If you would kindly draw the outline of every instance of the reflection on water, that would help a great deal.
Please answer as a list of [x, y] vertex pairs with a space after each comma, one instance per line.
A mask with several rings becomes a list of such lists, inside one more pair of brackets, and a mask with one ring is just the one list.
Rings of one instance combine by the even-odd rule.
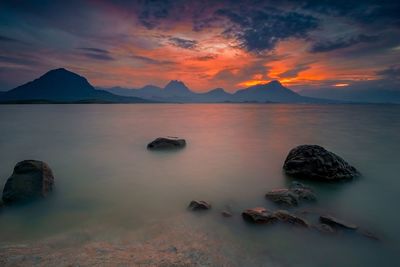
[[[48, 162], [55, 174], [56, 190], [49, 199], [4, 211], [0, 214], [0, 239], [2, 243], [36, 242], [67, 233], [92, 230], [92, 236], [109, 241], [136, 231], [146, 232], [146, 226], [176, 220], [176, 226], [188, 220], [193, 227], [200, 227], [204, 233], [237, 243], [254, 259], [262, 259], [267, 254], [283, 264], [301, 266], [374, 266], [383, 261], [394, 264], [400, 243], [398, 224], [400, 217], [393, 209], [400, 191], [400, 182], [397, 176], [400, 144], [400, 106], [364, 105], [258, 105], [216, 104], [170, 105], [0, 105], [0, 183], [4, 184], [16, 162], [25, 159], [38, 159]], [[256, 206], [277, 209], [262, 197], [269, 189], [285, 186], [292, 181], [281, 172], [282, 164], [289, 150], [296, 145], [309, 143], [321, 145], [341, 155], [363, 173], [363, 177], [350, 183], [332, 184], [309, 183], [317, 193], [319, 200], [317, 204], [303, 205], [300, 209], [314, 209], [334, 214], [378, 232], [385, 240], [378, 243], [350, 235], [328, 236], [281, 227], [252, 227], [243, 223], [239, 215], [243, 209]], [[146, 144], [155, 138], [165, 135], [185, 137], [188, 143], [183, 150], [169, 152], [147, 151]], [[213, 203], [213, 210], [205, 214], [191, 214], [184, 209], [191, 199], [203, 199]], [[236, 215], [232, 218], [222, 218], [218, 212], [228, 204]], [[239, 260], [241, 254], [227, 248], [223, 253]], [[190, 230], [182, 226], [182, 234]], [[104, 237], [104, 228], [110, 234]]]

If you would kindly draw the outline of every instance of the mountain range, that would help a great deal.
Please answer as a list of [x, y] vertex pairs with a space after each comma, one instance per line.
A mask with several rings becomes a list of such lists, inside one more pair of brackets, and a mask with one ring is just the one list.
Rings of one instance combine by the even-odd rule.
[[285, 103], [328, 103], [339, 102], [326, 99], [320, 99], [311, 97], [307, 97], [300, 95], [285, 87], [278, 81], [272, 81], [268, 83], [253, 86], [239, 90], [232, 94], [225, 91], [221, 88], [217, 88], [204, 93], [197, 93], [190, 90], [182, 81], [172, 80], [163, 88], [152, 85], [147, 85], [138, 89], [128, 89], [119, 87], [107, 88], [103, 89], [107, 91], [118, 95], [139, 97], [145, 99], [154, 101], [167, 102], [198, 103], [205, 103], [232, 102], [238, 103], [247, 102], [253, 102], [266, 103], [270, 102]]
[[172, 103], [336, 103], [367, 102], [371, 103], [379, 102], [380, 97], [384, 96], [383, 100], [392, 99], [392, 102], [399, 97], [399, 93], [395, 91], [388, 95], [383, 94], [377, 95], [372, 93], [368, 94], [363, 94], [355, 90], [342, 96], [333, 94], [331, 91], [321, 90], [305, 91], [301, 94], [295, 92], [285, 87], [277, 80], [268, 83], [256, 85], [230, 93], [221, 88], [216, 88], [204, 93], [197, 93], [190, 90], [182, 81], [172, 80], [163, 88], [152, 85], [147, 85], [141, 88], [135, 89], [130, 89], [118, 87], [108, 88], [95, 88], [84, 77], [62, 68], [49, 71], [40, 77], [32, 81], [5, 92], [0, 92], [0, 103], [157, 103], [161, 102]]

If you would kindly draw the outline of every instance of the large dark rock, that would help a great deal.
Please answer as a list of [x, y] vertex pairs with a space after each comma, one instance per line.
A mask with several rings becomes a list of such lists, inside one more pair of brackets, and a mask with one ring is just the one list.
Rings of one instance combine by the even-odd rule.
[[249, 222], [254, 223], [261, 224], [272, 223], [276, 221], [277, 219], [275, 216], [266, 209], [262, 207], [255, 207], [257, 208], [253, 208], [245, 210], [242, 214], [243, 219]]
[[46, 197], [53, 187], [54, 183], [54, 177], [52, 171], [48, 165], [42, 161], [30, 160], [25, 160], [16, 164], [12, 175], [8, 179], [4, 187], [2, 198], [5, 205], [13, 203], [28, 201], [33, 199]]
[[186, 146], [186, 142], [185, 139], [181, 139], [177, 137], [171, 137], [167, 136], [169, 137], [160, 137], [156, 139], [147, 145], [147, 148], [150, 149], [171, 149], [182, 148]]
[[208, 203], [208, 202], [200, 200], [201, 201], [193, 200], [192, 200], [189, 205], [188, 207], [189, 209], [194, 211], [199, 210], [206, 210], [211, 209], [211, 204]]
[[347, 163], [347, 162], [337, 155], [317, 145], [302, 145], [292, 149], [289, 153], [284, 163], [283, 168], [288, 175], [298, 178], [319, 180], [326, 181], [334, 181], [354, 178], [360, 175], [356, 168]]

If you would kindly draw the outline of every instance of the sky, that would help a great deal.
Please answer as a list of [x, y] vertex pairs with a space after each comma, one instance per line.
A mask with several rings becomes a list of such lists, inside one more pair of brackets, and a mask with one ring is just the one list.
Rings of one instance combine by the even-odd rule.
[[181, 80], [194, 91], [202, 92], [219, 87], [231, 92], [253, 85], [279, 79], [283, 84], [296, 91], [305, 89], [334, 88], [342, 90], [354, 87], [368, 88], [375, 86], [400, 90], [400, 1], [373, 0], [357, 1], [342, 0], [240, 1], [229, 0], [221, 1], [195, 1], [165, 0], [119, 1], [92, 0], [82, 1], [42, 1], [1, 0], [0, 5], [0, 90], [8, 90], [38, 77], [51, 69], [63, 67], [85, 76], [93, 86], [138, 88], [148, 84], [163, 86], [170, 80]]

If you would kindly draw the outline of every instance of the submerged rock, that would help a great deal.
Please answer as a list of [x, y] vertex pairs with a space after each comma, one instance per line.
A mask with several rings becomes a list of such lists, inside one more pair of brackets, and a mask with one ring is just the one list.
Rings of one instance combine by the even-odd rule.
[[308, 228], [309, 226], [308, 222], [305, 220], [292, 214], [285, 210], [278, 210], [273, 213], [273, 217], [274, 215], [279, 221], [292, 224], [298, 226], [300, 226]]
[[351, 179], [360, 175], [356, 168], [347, 163], [347, 162], [337, 155], [318, 145], [302, 145], [292, 149], [289, 153], [284, 163], [283, 168], [288, 175], [299, 178], [326, 181], [334, 181], [338, 180]]
[[221, 211], [221, 215], [224, 217], [232, 217], [233, 216], [232, 212], [226, 210], [222, 210], [224, 211]]
[[320, 232], [329, 234], [333, 234], [336, 233], [336, 230], [329, 225], [328, 224], [320, 223], [322, 224], [318, 224], [314, 226], [313, 227]]
[[307, 187], [300, 183], [296, 182], [296, 183], [292, 185], [289, 189], [284, 188], [282, 189], [275, 189], [269, 192], [265, 195], [266, 198], [276, 203], [277, 204], [283, 204], [289, 206], [297, 206], [301, 200], [310, 201], [316, 201], [316, 197], [312, 189]]
[[289, 189], [276, 189], [269, 192], [265, 195], [266, 198], [277, 204], [283, 204], [289, 206], [297, 206], [298, 204], [298, 196], [295, 194]]
[[4, 187], [2, 198], [4, 204], [11, 204], [11, 203], [28, 201], [33, 199], [46, 197], [53, 187], [54, 183], [54, 177], [52, 171], [48, 165], [42, 161], [30, 160], [25, 160], [16, 164], [12, 175], [8, 179]]
[[205, 201], [200, 201], [195, 200], [191, 201], [188, 207], [189, 209], [194, 211], [199, 210], [206, 210], [211, 209], [211, 204], [210, 204]]
[[321, 215], [319, 219], [321, 223], [326, 224], [333, 227], [339, 227], [351, 230], [355, 230], [359, 227], [353, 224], [347, 223], [341, 220], [331, 216], [325, 215]]
[[276, 221], [278, 219], [274, 216], [266, 209], [262, 207], [255, 207], [257, 208], [253, 208], [245, 210], [242, 214], [243, 219], [249, 222], [260, 224], [272, 223]]
[[147, 148], [150, 149], [169, 149], [182, 148], [186, 146], [186, 142], [185, 139], [181, 139], [177, 137], [173, 137], [167, 136], [169, 137], [160, 137], [156, 139], [147, 145]]

